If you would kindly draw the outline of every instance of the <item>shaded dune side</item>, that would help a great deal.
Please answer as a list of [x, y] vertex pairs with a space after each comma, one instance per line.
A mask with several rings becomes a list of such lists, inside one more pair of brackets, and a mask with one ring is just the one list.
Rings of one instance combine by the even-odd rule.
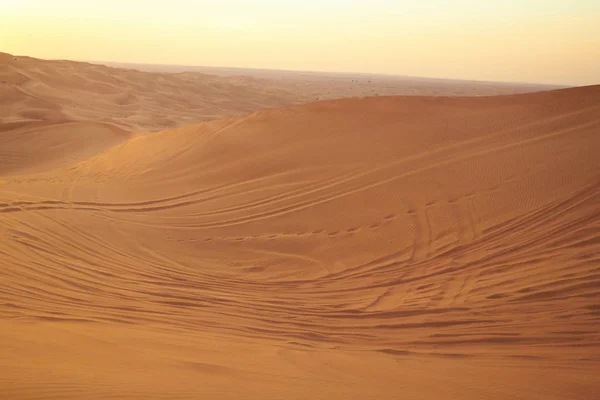
[[[419, 356], [481, 360], [483, 369], [464, 370], [437, 388], [483, 373], [485, 382], [509, 371], [489, 369], [495, 362], [510, 366], [530, 360], [568, 368], [543, 372], [557, 397], [584, 398], [600, 383], [590, 373], [600, 362], [599, 306], [600, 284], [600, 139], [600, 86], [522, 95], [480, 98], [371, 98], [328, 101], [199, 124], [133, 138], [85, 160], [49, 172], [7, 177], [0, 187], [0, 318], [16, 323], [82, 333], [81, 344], [106, 333], [117, 342], [130, 329], [147, 341], [153, 335], [169, 337], [154, 348], [149, 343], [143, 352], [170, 363], [201, 334], [234, 349], [246, 343], [253, 349], [274, 349], [275, 355], [240, 351], [241, 367], [230, 362], [236, 351], [215, 357], [227, 384], [245, 385], [235, 376], [256, 357], [280, 372], [313, 377], [290, 387], [342, 387], [348, 381], [380, 382], [373, 390], [399, 390], [390, 371], [401, 370], [414, 361], [394, 363], [393, 359]], [[434, 374], [420, 364], [410, 378], [422, 383], [470, 364], [439, 363]], [[495, 387], [452, 392], [455, 399], [466, 393], [507, 397]], [[186, 387], [191, 378], [174, 371], [168, 382]], [[335, 365], [330, 382], [315, 375], [323, 365]], [[213, 344], [196, 357], [196, 361], [217, 353]], [[515, 385], [530, 394], [542, 398], [549, 393]], [[160, 371], [173, 371], [170, 364], [161, 364]], [[36, 343], [35, 333], [28, 333], [29, 343]], [[381, 378], [370, 378], [375, 369]]]
[[64, 121], [62, 122], [25, 122], [9, 123], [0, 125], [0, 177], [51, 170], [55, 168], [68, 166], [102, 152], [130, 138], [132, 134], [116, 126], [105, 123]]

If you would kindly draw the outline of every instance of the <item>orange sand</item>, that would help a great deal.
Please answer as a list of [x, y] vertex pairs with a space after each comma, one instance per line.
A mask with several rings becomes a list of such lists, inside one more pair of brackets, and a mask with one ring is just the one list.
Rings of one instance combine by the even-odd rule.
[[3, 110], [0, 137], [0, 391], [6, 399], [591, 399], [600, 389], [600, 274], [600, 86], [519, 95], [474, 98], [388, 97], [336, 100], [271, 110], [141, 135], [128, 133], [126, 119], [69, 118], [66, 112], [56, 121], [10, 122], [12, 117], [44, 106], [27, 97], [11, 115]]
[[313, 99], [278, 87], [253, 84], [237, 79], [197, 73], [178, 73], [174, 74], [142, 72], [128, 69], [120, 69], [80, 62], [43, 60], [26, 57], [16, 57], [0, 52], [0, 123], [37, 120], [55, 121], [76, 120], [106, 122], [137, 131], [155, 131], [185, 124], [226, 117], [272, 107], [278, 107], [295, 104]]
[[109, 123], [138, 132], [151, 132], [188, 124], [245, 114], [260, 110], [328, 99], [382, 95], [492, 95], [547, 90], [552, 86], [423, 79], [396, 77], [278, 71], [246, 70], [200, 67], [190, 67], [191, 71], [175, 67], [132, 65], [138, 68], [152, 70], [148, 72], [70, 61], [42, 60], [0, 53], [0, 124], [25, 121], [91, 121]]

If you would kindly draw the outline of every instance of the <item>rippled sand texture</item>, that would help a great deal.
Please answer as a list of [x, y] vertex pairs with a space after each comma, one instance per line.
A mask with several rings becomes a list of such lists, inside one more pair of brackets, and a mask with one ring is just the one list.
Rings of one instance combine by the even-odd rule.
[[591, 399], [600, 389], [600, 241], [600, 86], [521, 95], [475, 98], [385, 97], [328, 101], [255, 113], [138, 136], [101, 122], [7, 124], [0, 136], [0, 390], [6, 399]]

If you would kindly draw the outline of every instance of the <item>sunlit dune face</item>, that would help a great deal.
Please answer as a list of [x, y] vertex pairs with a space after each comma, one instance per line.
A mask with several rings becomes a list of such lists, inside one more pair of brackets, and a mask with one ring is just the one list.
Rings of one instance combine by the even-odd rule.
[[[144, 134], [132, 134], [126, 123], [143, 122], [132, 87], [151, 100], [151, 92], [165, 90], [151, 114], [175, 115], [185, 103], [175, 95], [191, 84], [159, 74], [136, 74], [132, 71], [30, 60], [29, 79], [49, 74], [63, 80], [60, 93], [39, 81], [22, 85], [54, 94], [54, 106], [18, 90], [0, 116], [19, 120], [0, 124], [0, 206], [0, 386], [7, 399], [44, 400], [48, 394], [61, 399], [336, 399], [407, 398], [436, 399], [590, 399], [599, 389], [600, 348], [597, 330], [598, 260], [600, 86], [495, 97], [378, 97], [338, 99], [252, 113]], [[67, 84], [85, 76], [85, 87], [96, 86], [98, 102]], [[217, 82], [240, 102], [254, 92]], [[123, 78], [126, 73], [130, 86], [109, 84]], [[115, 124], [113, 111], [128, 110]], [[103, 114], [111, 101], [119, 106]]]
[[[285, 71], [268, 68], [356, 70], [453, 77], [583, 83], [596, 80], [600, 35], [590, 2], [438, 0], [429, 2], [320, 0], [289, 1], [261, 0], [102, 0], [0, 1], [0, 398], [14, 400], [148, 399], [267, 400], [291, 399], [590, 400], [600, 391], [600, 85], [577, 87], [405, 77], [376, 74]], [[161, 65], [77, 62], [73, 57], [155, 62]], [[164, 64], [214, 64], [220, 67], [169, 65]], [[222, 66], [253, 66], [267, 69], [226, 68]]]

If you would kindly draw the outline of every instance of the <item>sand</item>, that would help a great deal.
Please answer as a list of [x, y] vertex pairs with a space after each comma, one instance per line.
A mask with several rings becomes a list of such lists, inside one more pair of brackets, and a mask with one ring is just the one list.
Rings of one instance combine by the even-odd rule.
[[275, 70], [261, 69], [194, 66], [118, 63], [103, 63], [109, 66], [153, 72], [196, 72], [224, 77], [241, 84], [280, 88], [305, 97], [310, 101], [355, 97], [403, 95], [438, 96], [484, 96], [513, 94], [565, 88], [565, 86], [542, 84], [490, 82], [389, 75], [343, 72], [345, 73]]
[[254, 85], [239, 79], [198, 73], [153, 73], [71, 61], [43, 60], [0, 53], [0, 123], [23, 121], [92, 121], [109, 123], [138, 132], [150, 132], [192, 123], [238, 115], [266, 108], [288, 106], [313, 99], [275, 86]]
[[59, 121], [7, 121], [29, 109], [24, 106], [3, 117], [0, 147], [0, 390], [6, 399], [589, 399], [600, 390], [599, 276], [600, 188], [600, 85], [536, 93], [490, 97], [377, 97], [336, 100], [272, 109], [144, 134], [133, 133], [126, 121], [76, 118]]
[[249, 113], [270, 108], [277, 108], [328, 99], [382, 95], [491, 95], [530, 92], [553, 88], [552, 86], [421, 79], [399, 77], [258, 70], [118, 64], [127, 68], [113, 68], [103, 65], [63, 60], [43, 60], [0, 53], [0, 124], [28, 121], [62, 122], [67, 121], [90, 121], [108, 123], [136, 133], [151, 132]]

